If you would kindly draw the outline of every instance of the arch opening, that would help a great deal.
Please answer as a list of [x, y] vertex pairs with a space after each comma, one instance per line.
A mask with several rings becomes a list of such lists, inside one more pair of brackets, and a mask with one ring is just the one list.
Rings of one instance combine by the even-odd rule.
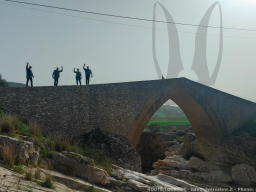
[[141, 110], [139, 114], [136, 118], [128, 132], [127, 137], [132, 144], [136, 148], [139, 142], [140, 137], [146, 126], [152, 117], [159, 108], [170, 99], [176, 103], [186, 115], [195, 133], [198, 142], [209, 143], [216, 145], [220, 144], [223, 138], [223, 135], [221, 127], [214, 113], [207, 103], [200, 97], [200, 95], [190, 88], [186, 86], [182, 85], [175, 88], [170, 91], [166, 92], [161, 95], [154, 95], [153, 93], [151, 98]]
[[[154, 144], [159, 145], [156, 140], [161, 140], [158, 133], [153, 135], [152, 136], [152, 132], [144, 133], [140, 144], [140, 138], [144, 130], [148, 123], [154, 115], [164, 104], [170, 100], [174, 102], [169, 104], [180, 107], [180, 111], [183, 111], [186, 117], [183, 119], [186, 124], [192, 127], [193, 131], [188, 131], [195, 133], [196, 139], [198, 143], [201, 143], [215, 145], [220, 145], [223, 138], [222, 130], [214, 113], [206, 102], [201, 98], [199, 94], [186, 86], [182, 85], [175, 88], [170, 91], [166, 92], [161, 95], [157, 96], [153, 94], [151, 98], [141, 110], [141, 111], [135, 122], [129, 131], [128, 138], [132, 144], [137, 150], [142, 157], [142, 172], [150, 172], [153, 163], [160, 159], [164, 159], [165, 157], [164, 152], [169, 149], [162, 149], [168, 147], [168, 145], [163, 144], [161, 149], [161, 146], [155, 147]], [[176, 134], [176, 142], [183, 143], [182, 138], [179, 142], [179, 138]], [[147, 158], [151, 155], [147, 155], [147, 152], [154, 154], [151, 158]], [[170, 140], [174, 139], [171, 136], [173, 134], [170, 135]], [[143, 154], [148, 157], [143, 157]], [[160, 157], [158, 160], [156, 157]], [[163, 155], [161, 158], [161, 153]], [[203, 155], [201, 158], [203, 159]]]

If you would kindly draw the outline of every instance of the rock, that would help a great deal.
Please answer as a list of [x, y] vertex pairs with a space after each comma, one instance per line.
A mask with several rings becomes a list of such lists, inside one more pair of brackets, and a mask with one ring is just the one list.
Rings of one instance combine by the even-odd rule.
[[173, 142], [169, 141], [170, 139], [176, 137], [174, 136], [170, 136], [169, 134], [159, 133], [154, 133], [150, 131], [144, 131], [141, 136], [140, 141], [140, 142], [137, 146], [136, 151], [141, 155], [142, 172], [150, 172], [151, 169], [152, 171], [152, 164], [158, 160], [161, 159], [165, 158], [165, 156], [164, 152], [173, 145]]
[[35, 140], [33, 137], [26, 136], [20, 135], [19, 136], [22, 140], [30, 142], [34, 144]]
[[118, 180], [115, 179], [110, 177], [109, 180], [110, 184], [115, 187], [121, 187], [123, 183], [122, 181]]
[[105, 185], [108, 183], [109, 183], [109, 176], [106, 171], [103, 170], [92, 166], [85, 161], [83, 161], [73, 158], [67, 157], [61, 154], [55, 153], [57, 154], [54, 154], [53, 158], [55, 161], [56, 162], [64, 165], [69, 166], [72, 168], [72, 173], [76, 176], [86, 179], [90, 182], [98, 184]]
[[124, 173], [122, 169], [117, 166], [113, 165], [112, 164], [113, 169], [112, 170], [112, 175], [121, 180], [122, 180], [122, 179], [124, 175]]
[[39, 153], [40, 152], [36, 151], [32, 153], [30, 160], [32, 165], [37, 165], [39, 157]]
[[159, 160], [155, 163], [153, 165], [154, 168], [157, 169], [162, 169], [166, 170], [171, 169], [188, 169], [188, 161], [183, 158], [184, 157], [174, 155], [170, 157], [167, 157], [163, 160]]
[[94, 161], [94, 160], [89, 158], [73, 152], [61, 151], [61, 154], [65, 154], [64, 155], [72, 158], [82, 163], [84, 163], [88, 164], [93, 165]]
[[158, 179], [167, 183], [169, 183], [180, 187], [183, 188], [191, 189], [192, 188], [197, 188], [202, 191], [206, 192], [207, 191], [194, 185], [188, 183], [182, 180], [176, 179], [174, 177], [168, 176], [161, 174], [157, 175], [157, 177]]
[[256, 173], [254, 167], [251, 166], [246, 164], [239, 164], [237, 165], [232, 167], [232, 178], [236, 184], [247, 187], [254, 186], [256, 186]]
[[177, 131], [176, 134], [177, 136], [181, 136], [186, 135], [186, 132], [182, 131]]
[[132, 189], [138, 191], [147, 191], [150, 186], [146, 185], [132, 179], [131, 178], [128, 182], [128, 186]]
[[124, 136], [116, 134], [101, 130], [101, 129], [98, 128], [79, 136], [74, 137], [72, 140], [73, 143], [78, 143], [79, 146], [82, 147], [96, 148], [97, 149], [105, 156], [109, 158], [115, 163], [125, 165], [129, 165], [129, 169], [132, 169], [137, 171], [141, 171], [141, 158], [139, 154], [131, 144], [128, 139]]
[[[0, 146], [2, 146], [6, 145], [11, 144], [14, 149], [15, 150], [17, 154], [17, 158], [21, 163], [25, 163], [30, 157], [31, 155], [34, 151], [33, 143], [26, 141], [24, 141], [9, 137], [0, 135]], [[3, 158], [3, 154], [1, 148], [0, 151], [0, 158]]]
[[177, 144], [172, 146], [166, 151], [164, 153], [166, 157], [170, 157], [174, 155], [178, 155], [184, 157], [185, 155], [185, 148], [183, 143], [179, 144]]
[[231, 177], [231, 176], [228, 175], [224, 173], [220, 170], [216, 171], [201, 173], [202, 172], [194, 173], [193, 173], [188, 170], [182, 170], [178, 171], [174, 170], [159, 170], [159, 174], [160, 173], [177, 178], [185, 180], [187, 180], [204, 183], [204, 182], [213, 183], [228, 183], [233, 181]]
[[200, 159], [196, 157], [191, 157], [189, 160], [189, 169], [193, 170], [191, 171], [202, 172], [206, 172], [210, 171], [210, 170], [207, 163]]

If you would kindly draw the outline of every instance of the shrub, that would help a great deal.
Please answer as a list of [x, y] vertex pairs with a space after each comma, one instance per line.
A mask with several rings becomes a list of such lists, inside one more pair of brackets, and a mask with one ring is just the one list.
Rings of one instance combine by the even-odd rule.
[[75, 153], [78, 153], [79, 148], [77, 143], [75, 143], [75, 144], [71, 146], [71, 151]]
[[47, 188], [54, 189], [53, 180], [52, 181], [52, 176], [49, 170], [46, 172], [46, 174], [45, 181], [42, 183], [41, 184], [42, 186]]
[[30, 168], [25, 172], [25, 176], [24, 179], [30, 181], [32, 180], [32, 169]]
[[2, 75], [0, 73], [0, 87], [8, 87], [9, 85], [6, 81], [5, 79], [2, 79]]
[[157, 124], [152, 124], [148, 126], [149, 130], [155, 133], [158, 132], [162, 131], [161, 130], [161, 125]]
[[14, 171], [21, 174], [25, 173], [24, 169], [22, 168], [22, 164], [20, 164], [16, 165], [13, 169], [13, 171]]
[[65, 151], [70, 151], [70, 143], [68, 139], [60, 137], [56, 137], [54, 138], [53, 139], [54, 143], [55, 141], [55, 150], [60, 152], [64, 150]]
[[35, 179], [37, 180], [41, 179], [41, 172], [39, 168], [40, 167], [37, 167], [34, 174]]
[[3, 154], [3, 163], [7, 166], [11, 168], [15, 167], [14, 166], [15, 161], [17, 157], [17, 153], [11, 144], [10, 143], [6, 145], [5, 143], [3, 146], [0, 146], [2, 150]]
[[0, 121], [0, 128], [2, 133], [5, 133], [14, 132], [15, 128], [13, 124], [12, 123], [11, 119], [9, 119], [5, 117], [6, 118], [2, 118]]
[[48, 147], [52, 150], [55, 150], [55, 143], [52, 138], [49, 137], [47, 141], [47, 143]]
[[37, 137], [41, 138], [42, 137], [42, 133], [40, 128], [38, 127], [37, 123], [32, 121], [32, 122], [29, 123], [29, 132]]

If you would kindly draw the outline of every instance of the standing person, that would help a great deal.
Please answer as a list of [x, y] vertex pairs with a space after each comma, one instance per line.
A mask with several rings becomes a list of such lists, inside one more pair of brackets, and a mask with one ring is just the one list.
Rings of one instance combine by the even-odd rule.
[[85, 65], [87, 64], [84, 64], [83, 69], [85, 70], [86, 78], [86, 85], [89, 84], [90, 78], [90, 74], [91, 76], [92, 77], [93, 77], [92, 72], [89, 68], [89, 67], [88, 65], [86, 70]]
[[54, 86], [58, 86], [58, 80], [60, 76], [60, 72], [62, 72], [63, 71], [63, 67], [61, 67], [62, 69], [61, 71], [57, 70], [60, 68], [57, 67], [56, 71], [55, 69], [52, 75], [52, 76], [54, 80]]
[[82, 77], [81, 72], [80, 73], [78, 68], [76, 72], [74, 67], [74, 73], [76, 73], [76, 82], [77, 86], [79, 81], [80, 85], [81, 85], [81, 81]]
[[31, 72], [32, 66], [28, 66], [29, 64], [27, 61], [26, 70], [26, 76], [27, 78], [26, 87], [28, 87], [28, 83], [30, 80], [31, 84], [31, 87], [33, 87], [33, 83], [32, 76], [34, 78], [32, 71]]

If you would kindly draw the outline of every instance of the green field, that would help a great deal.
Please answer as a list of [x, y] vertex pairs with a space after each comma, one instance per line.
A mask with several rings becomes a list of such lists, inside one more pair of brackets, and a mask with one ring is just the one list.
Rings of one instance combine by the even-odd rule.
[[182, 110], [178, 107], [166, 105], [162, 105], [153, 116], [149, 122], [148, 122], [147, 126], [154, 123], [156, 124], [160, 124], [162, 126], [166, 126], [185, 125], [190, 125], [190, 123], [188, 119]]
[[160, 120], [152, 121], [150, 120], [148, 124], [147, 125], [147, 126], [153, 124], [160, 124], [162, 126], [170, 126], [185, 125], [190, 125], [190, 123], [187, 119], [187, 121], [179, 120]]

